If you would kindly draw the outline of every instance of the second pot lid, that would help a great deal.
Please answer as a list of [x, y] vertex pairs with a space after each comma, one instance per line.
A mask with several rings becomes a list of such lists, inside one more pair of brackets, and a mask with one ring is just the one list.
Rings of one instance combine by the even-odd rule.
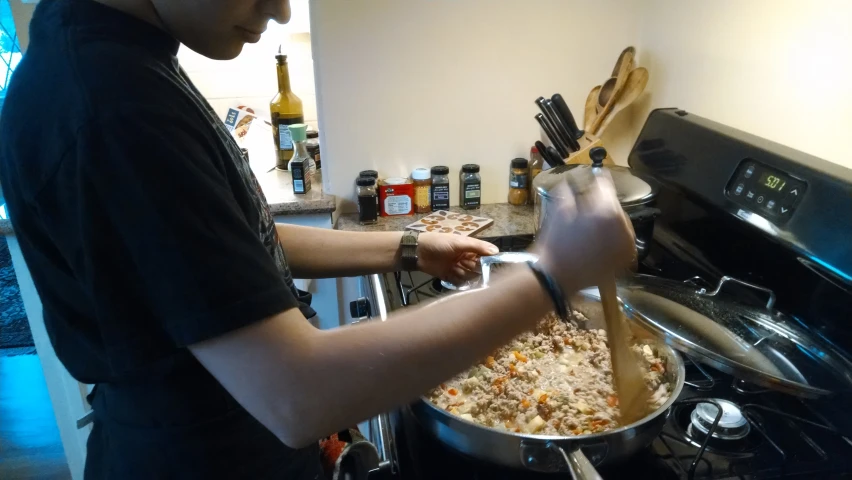
[[726, 281], [745, 283], [724, 276], [713, 293], [692, 285], [645, 275], [637, 275], [620, 283], [618, 293], [627, 314], [673, 347], [689, 355], [694, 359], [740, 378], [765, 387], [805, 397], [814, 398], [842, 391], [852, 391], [852, 362], [825, 340], [800, 326], [796, 320], [772, 309], [774, 294], [765, 308], [750, 307], [717, 295]]
[[620, 204], [624, 207], [628, 207], [648, 203], [656, 197], [658, 190], [658, 184], [651, 179], [641, 177], [631, 169], [623, 166], [603, 166], [599, 161], [596, 165], [580, 164], [573, 164], [561, 166], [544, 171], [535, 177], [533, 185], [536, 191], [545, 196], [553, 196], [554, 189], [560, 184], [565, 183], [567, 176], [575, 175], [579, 177], [588, 176], [588, 172], [595, 168], [604, 168], [610, 173]]

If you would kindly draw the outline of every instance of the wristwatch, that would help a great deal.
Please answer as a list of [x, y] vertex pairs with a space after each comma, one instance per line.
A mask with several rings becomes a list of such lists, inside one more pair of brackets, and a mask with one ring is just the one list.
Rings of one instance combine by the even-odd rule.
[[405, 230], [400, 241], [401, 249], [401, 263], [404, 271], [412, 271], [417, 270], [418, 255], [417, 254], [418, 238], [419, 232], [409, 230]]

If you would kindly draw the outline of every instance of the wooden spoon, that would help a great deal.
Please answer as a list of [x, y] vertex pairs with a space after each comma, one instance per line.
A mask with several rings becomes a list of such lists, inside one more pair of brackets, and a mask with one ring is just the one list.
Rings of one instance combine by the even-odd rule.
[[[619, 66], [619, 70], [617, 75], [607, 80], [602, 87], [599, 95], [603, 95], [607, 100], [601, 111], [597, 116], [590, 128], [591, 133], [594, 134], [598, 131], [605, 117], [609, 114], [620, 94], [627, 79], [630, 69], [632, 65], [632, 61], [622, 61]], [[624, 55], [626, 60], [628, 55]], [[605, 89], [610, 90], [605, 92]]]
[[586, 100], [584, 112], [584, 128], [587, 132], [591, 133], [589, 130], [597, 114], [596, 107], [601, 86], [600, 85], [594, 87], [590, 92]]
[[600, 294], [606, 325], [607, 335], [607, 341], [610, 350], [614, 384], [618, 399], [621, 416], [621, 425], [628, 425], [642, 418], [647, 414], [648, 404], [650, 393], [645, 385], [643, 375], [636, 358], [630, 349], [627, 342], [630, 335], [630, 330], [620, 311], [617, 296], [615, 279], [611, 278], [598, 287]]
[[616, 77], [621, 69], [621, 68], [624, 63], [628, 63], [628, 72], [634, 68], [635, 50], [634, 46], [627, 46], [621, 53], [618, 58], [614, 68], [611, 75], [612, 77]]
[[611, 98], [614, 91], [619, 73], [623, 70], [629, 72], [633, 70], [635, 65], [635, 47], [629, 46], [622, 51], [618, 58], [610, 78], [603, 84], [599, 96], [598, 107], [598, 113], [602, 109]]
[[605, 117], [597, 130], [591, 133], [601, 135], [617, 114], [635, 101], [643, 92], [647, 85], [649, 74], [646, 68], [640, 67], [631, 71], [619, 97], [615, 102], [609, 114]]

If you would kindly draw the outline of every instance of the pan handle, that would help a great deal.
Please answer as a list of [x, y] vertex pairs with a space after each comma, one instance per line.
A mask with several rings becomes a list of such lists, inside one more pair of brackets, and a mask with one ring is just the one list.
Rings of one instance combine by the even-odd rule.
[[498, 264], [538, 262], [538, 255], [526, 252], [502, 252], [494, 255], [480, 257], [480, 261], [482, 273], [482, 281], [481, 286], [486, 287], [489, 283], [493, 266]]
[[532, 471], [551, 473], [563, 471], [567, 468], [570, 473], [572, 480], [603, 480], [591, 462], [578, 445], [570, 446], [570, 451], [566, 451], [563, 447], [552, 441], [541, 442], [537, 441], [521, 441], [521, 463]]
[[556, 446], [566, 463], [573, 480], [603, 480], [600, 475], [586, 456], [581, 449], [578, 448], [566, 453], [567, 452], [561, 447]]

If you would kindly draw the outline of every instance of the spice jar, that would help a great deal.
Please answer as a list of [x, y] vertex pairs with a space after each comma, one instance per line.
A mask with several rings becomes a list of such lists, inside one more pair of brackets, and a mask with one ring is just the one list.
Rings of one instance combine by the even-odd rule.
[[480, 207], [481, 203], [481, 184], [480, 167], [476, 164], [464, 164], [460, 173], [460, 189], [459, 187], [460, 196], [459, 205], [465, 209], [476, 209]]
[[511, 161], [511, 165], [509, 179], [509, 185], [508, 202], [512, 205], [526, 205], [529, 198], [529, 178], [528, 161], [523, 158], [516, 158]]
[[432, 182], [431, 199], [432, 211], [449, 209], [450, 204], [449, 183], [449, 168], [445, 166], [436, 166], [431, 168]]
[[414, 209], [415, 213], [429, 213], [432, 211], [431, 206], [431, 191], [432, 181], [429, 169], [423, 168], [417, 168], [413, 170], [411, 177], [414, 184]]
[[412, 215], [413, 211], [414, 185], [411, 181], [405, 178], [395, 177], [382, 180], [379, 185], [379, 194], [380, 216]]
[[544, 167], [544, 160], [541, 153], [538, 151], [537, 147], [533, 146], [530, 151], [529, 175], [530, 195], [533, 195], [533, 191], [532, 184], [536, 176], [543, 171]]
[[370, 177], [376, 179], [378, 183], [378, 172], [375, 170], [365, 170], [360, 172], [359, 173], [358, 177]]
[[361, 176], [356, 181], [356, 192], [358, 201], [359, 223], [364, 225], [377, 223], [378, 211], [378, 196], [376, 188], [376, 179], [371, 177], [365, 177]]

